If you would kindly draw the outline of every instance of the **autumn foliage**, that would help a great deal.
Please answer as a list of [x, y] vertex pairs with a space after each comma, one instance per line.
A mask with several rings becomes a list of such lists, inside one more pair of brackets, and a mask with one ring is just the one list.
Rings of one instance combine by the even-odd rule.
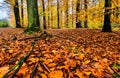
[[[23, 30], [19, 29], [14, 29], [10, 28], [12, 29], [0, 29], [0, 35], [1, 33], [0, 42], [0, 78], [12, 68], [20, 62], [21, 58], [25, 57], [31, 49], [32, 47], [31, 43], [34, 39], [35, 42], [33, 51], [29, 56], [23, 63], [19, 70], [15, 76], [17, 78], [36, 78], [40, 77], [45, 78], [91, 78], [110, 78], [119, 77], [120, 75], [119, 68], [120, 60], [119, 62], [120, 56], [119, 50], [120, 48], [120, 44], [119, 39], [120, 41], [120, 35], [119, 31], [117, 31], [110, 33], [103, 33], [98, 30], [84, 29], [73, 29], [51, 30], [47, 30], [48, 33], [53, 34], [48, 36], [42, 35], [44, 36], [42, 39], [38, 37], [39, 38], [32, 38], [38, 36], [42, 34], [43, 33], [27, 34], [23, 33]], [[7, 77], [9, 77], [8, 78], [12, 76], [15, 70], [15, 69], [9, 73]], [[15, 33], [17, 38], [16, 40], [12, 40], [12, 39]], [[27, 38], [27, 37], [32, 39], [20, 40], [23, 38]]]

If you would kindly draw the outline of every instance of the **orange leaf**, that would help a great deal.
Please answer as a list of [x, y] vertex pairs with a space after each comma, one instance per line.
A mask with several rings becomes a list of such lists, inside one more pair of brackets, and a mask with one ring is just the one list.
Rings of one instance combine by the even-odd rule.
[[48, 64], [48, 67], [55, 67], [57, 65], [55, 63], [52, 63]]
[[42, 78], [47, 78], [47, 76], [45, 74], [41, 74]]
[[79, 54], [79, 58], [81, 61], [84, 57], [84, 54]]
[[2, 78], [3, 75], [9, 71], [9, 67], [5, 66], [7, 67], [1, 67], [0, 70], [0, 78]]
[[87, 60], [83, 63], [86, 64], [90, 63], [90, 60]]
[[77, 69], [75, 74], [78, 76], [80, 77], [78, 78], [87, 78], [85, 77], [83, 72], [79, 72], [81, 71], [78, 69]]
[[49, 78], [63, 78], [63, 72], [60, 70], [55, 70], [57, 71], [53, 71], [49, 73]]

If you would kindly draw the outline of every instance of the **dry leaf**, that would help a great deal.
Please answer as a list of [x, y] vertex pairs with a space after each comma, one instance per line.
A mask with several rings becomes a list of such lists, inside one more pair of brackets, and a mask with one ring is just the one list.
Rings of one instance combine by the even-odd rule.
[[41, 76], [42, 78], [46, 78], [48, 77], [44, 74], [41, 74]]
[[83, 72], [82, 71], [81, 73], [79, 69], [77, 69], [75, 75], [76, 75], [80, 78], [86, 78], [86, 75], [85, 77]]
[[86, 61], [82, 63], [86, 64], [89, 64], [90, 62], [90, 60], [86, 60]]
[[0, 78], [2, 78], [3, 75], [9, 71], [9, 67], [5, 66], [6, 67], [0, 67]]
[[49, 78], [63, 78], [63, 72], [60, 70], [56, 70], [49, 73]]

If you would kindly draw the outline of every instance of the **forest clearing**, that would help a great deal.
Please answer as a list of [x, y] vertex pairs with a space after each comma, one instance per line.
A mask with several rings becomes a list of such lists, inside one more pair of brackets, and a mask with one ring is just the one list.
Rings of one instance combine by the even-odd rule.
[[[120, 76], [120, 71], [119, 73], [120, 67], [120, 31], [114, 31], [111, 33], [103, 33], [99, 30], [87, 29], [84, 28], [80, 29], [53, 29], [45, 30], [50, 34], [46, 33], [42, 34], [42, 33], [27, 34], [23, 33], [23, 29], [3, 28], [1, 29], [0, 30], [0, 78], [4, 75], [3, 74], [7, 73], [4, 78], [13, 76], [19, 78], [103, 78], [116, 78]], [[31, 50], [31, 52], [29, 56], [26, 55], [28, 55]], [[17, 68], [19, 71], [16, 73]], [[25, 60], [23, 62], [23, 57]], [[34, 40], [34, 44], [32, 43]], [[28, 56], [25, 58], [24, 57]]]

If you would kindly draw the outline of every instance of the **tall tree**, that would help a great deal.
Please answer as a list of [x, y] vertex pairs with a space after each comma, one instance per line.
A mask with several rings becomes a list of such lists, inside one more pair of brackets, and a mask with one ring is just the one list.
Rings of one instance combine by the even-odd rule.
[[46, 29], [47, 29], [46, 23], [45, 10], [45, 4], [44, 0], [42, 0], [43, 13], [43, 28]]
[[59, 0], [57, 0], [57, 18], [58, 22], [57, 25], [58, 23], [58, 28], [60, 28], [60, 24], [59, 19], [60, 21], [59, 14]]
[[48, 9], [47, 7], [48, 13], [48, 21], [47, 19], [48, 25], [47, 23], [49, 29], [50, 27], [50, 6], [51, 8], [50, 4], [50, 0], [48, 0]]
[[72, 0], [72, 28], [74, 25], [74, 0]]
[[18, 0], [13, 1], [15, 2], [13, 7], [15, 19], [16, 24], [16, 28], [21, 28], [20, 22], [20, 18], [19, 9]]
[[27, 30], [30, 31], [41, 31], [39, 19], [38, 10], [38, 5], [37, 0], [25, 0], [27, 1], [27, 5], [28, 17], [28, 26]]
[[85, 15], [84, 27], [87, 28], [88, 28], [88, 23], [87, 19], [88, 19], [87, 13], [88, 5], [87, 7], [88, 1], [89, 0], [84, 0], [84, 6], [86, 14]]
[[103, 32], [112, 32], [111, 27], [110, 19], [111, 13], [110, 14], [111, 6], [111, 0], [105, 0], [105, 4], [104, 5], [105, 9], [104, 18], [104, 25], [102, 31]]
[[80, 0], [77, 0], [76, 7], [76, 14], [77, 12], [76, 17], [76, 28], [82, 28], [82, 24], [80, 23], [82, 23], [79, 19], [79, 14], [78, 14], [80, 11]]
[[50, 3], [50, 12], [51, 10], [50, 14], [51, 26], [51, 28], [55, 28], [53, 27], [54, 25], [54, 21], [53, 10], [52, 12], [53, 8], [54, 4], [53, 5], [53, 0], [51, 0]]
[[117, 5], [116, 6], [116, 17], [118, 21], [119, 15], [119, 6], [118, 5], [119, 1], [117, 0], [116, 1]]
[[69, 0], [65, 0], [65, 26], [68, 28], [69, 19], [68, 21], [69, 16], [68, 13], [69, 15], [68, 3], [69, 5]]
[[21, 0], [21, 24], [23, 27], [24, 23], [24, 17], [23, 6], [23, 0]]

